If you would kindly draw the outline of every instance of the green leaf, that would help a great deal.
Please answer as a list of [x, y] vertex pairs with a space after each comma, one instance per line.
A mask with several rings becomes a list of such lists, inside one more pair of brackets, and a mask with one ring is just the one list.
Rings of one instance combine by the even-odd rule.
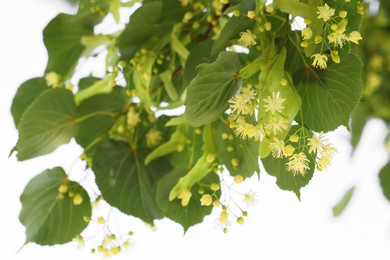
[[68, 77], [77, 64], [78, 61], [85, 49], [81, 42], [81, 37], [89, 35], [93, 35], [93, 26], [80, 17], [76, 15], [59, 14], [47, 25], [43, 32], [43, 39], [48, 52], [49, 59], [46, 72], [55, 72], [65, 78]]
[[32, 102], [44, 91], [48, 89], [45, 80], [42, 78], [34, 78], [26, 81], [19, 87], [13, 99], [11, 110], [12, 115], [14, 120], [15, 126], [18, 126], [20, 120], [22, 115]]
[[[214, 124], [216, 128], [214, 132], [214, 138], [217, 150], [217, 154], [219, 159], [226, 167], [229, 171], [232, 176], [240, 175], [246, 178], [251, 176], [255, 173], [260, 173], [259, 165], [258, 160], [259, 142], [248, 140], [244, 140], [238, 137], [236, 137], [233, 131], [228, 124], [224, 124], [217, 121], [219, 123]], [[238, 161], [238, 166], [233, 166], [232, 161], [234, 159]]]
[[98, 147], [93, 158], [93, 164], [92, 168], [96, 177], [96, 182], [105, 200], [111, 205], [117, 208], [123, 212], [139, 218], [148, 223], [153, 223], [153, 220], [163, 217], [161, 211], [156, 202], [156, 186], [157, 180], [170, 170], [170, 168], [165, 159], [158, 159], [146, 166], [144, 164], [144, 152], [133, 150], [125, 143], [121, 142], [106, 142]]
[[[308, 184], [312, 177], [315, 169], [315, 156], [309, 155], [306, 149], [304, 152], [309, 161], [308, 165], [309, 169], [307, 171], [305, 175], [293, 175], [293, 173], [287, 171], [287, 163], [289, 159], [285, 157], [281, 158], [275, 158], [271, 155], [265, 158], [261, 159], [266, 172], [272, 176], [276, 176], [276, 183], [280, 189], [284, 190], [293, 191], [299, 199], [300, 197], [300, 189]], [[301, 142], [297, 143], [288, 143], [295, 148], [296, 152], [301, 151], [302, 147], [307, 147], [307, 139], [311, 137], [312, 133], [308, 130], [301, 126], [297, 125], [291, 128], [288, 135], [285, 140], [285, 144], [289, 138], [292, 134], [297, 133], [298, 136], [302, 136]]]
[[275, 2], [279, 7], [281, 11], [292, 15], [295, 16], [300, 16], [306, 18], [308, 18], [307, 17], [309, 13], [309, 6], [305, 3], [301, 2], [298, 0], [275, 0]]
[[355, 188], [355, 187], [356, 186], [352, 187], [347, 191], [338, 204], [333, 207], [333, 215], [336, 217], [340, 216], [347, 206], [350, 201], [351, 197], [352, 198]]
[[16, 147], [18, 160], [25, 160], [50, 153], [62, 144], [68, 143], [72, 137], [74, 137], [77, 131], [77, 124], [75, 120], [76, 108], [73, 95], [70, 91], [60, 88], [54, 88], [44, 92], [38, 97], [34, 101], [27, 109], [20, 120], [19, 127], [19, 138]]
[[[209, 174], [201, 180], [202, 186], [197, 184], [192, 187], [191, 191], [192, 195], [189, 204], [184, 208], [179, 200], [169, 201], [168, 197], [170, 192], [180, 178], [184, 176], [187, 172], [187, 168], [179, 168], [172, 171], [162, 179], [159, 182], [157, 188], [157, 200], [159, 205], [164, 213], [165, 216], [182, 225], [186, 232], [190, 227], [203, 221], [204, 217], [212, 212], [212, 206], [201, 206], [200, 200], [201, 196], [198, 191], [201, 187], [207, 194], [211, 194], [214, 192], [209, 189], [210, 184], [215, 183], [219, 183], [218, 175], [214, 174]], [[219, 198], [220, 194], [220, 190], [216, 194]]]
[[161, 17], [163, 5], [161, 1], [154, 1], [156, 2], [145, 3], [132, 14], [130, 19], [124, 30], [118, 38], [117, 41], [117, 46], [122, 49], [131, 46], [139, 46], [149, 39], [156, 31], [159, 26], [159, 21]]
[[206, 40], [199, 43], [193, 47], [186, 61], [186, 63], [184, 67], [184, 83], [185, 85], [189, 85], [192, 79], [196, 76], [198, 64], [205, 63], [209, 62], [209, 58], [211, 50], [211, 48], [213, 45], [213, 41], [211, 40]]
[[390, 201], [390, 162], [388, 162], [381, 170], [379, 174], [380, 185], [381, 185], [384, 196]]
[[[26, 228], [26, 243], [33, 242], [42, 245], [50, 245], [67, 243], [84, 230], [88, 224], [83, 218], [90, 218], [92, 211], [88, 194], [78, 183], [68, 180], [64, 170], [59, 167], [46, 170], [41, 173], [30, 181], [25, 188], [20, 198], [22, 209], [19, 216], [20, 221]], [[62, 185], [66, 185], [68, 192], [73, 192], [75, 196], [81, 196], [82, 200], [81, 204], [74, 203], [74, 197], [69, 196], [69, 193], [60, 193], [59, 188]]]
[[192, 126], [198, 126], [213, 122], [220, 117], [223, 112], [228, 108], [228, 101], [237, 91], [241, 83], [241, 80], [238, 74], [241, 67], [241, 64], [236, 53], [232, 52], [222, 52], [214, 62], [209, 64], [201, 64], [198, 68], [198, 74], [191, 82], [187, 90], [187, 97], [185, 102], [186, 108], [184, 115]]
[[[76, 141], [87, 150], [91, 149], [91, 146], [96, 145], [99, 140], [108, 132], [119, 116], [120, 114], [124, 113], [129, 105], [128, 97], [126, 95], [124, 89], [116, 86], [110, 94], [100, 94], [89, 98], [83, 101], [80, 105], [77, 114], [77, 118], [80, 120], [79, 126], [79, 130], [76, 137]], [[82, 118], [86, 119], [81, 120]]]
[[324, 131], [325, 132], [333, 130], [342, 125], [348, 126], [349, 119], [353, 111], [356, 107], [360, 99], [362, 91], [362, 85], [361, 74], [362, 64], [358, 57], [351, 54], [346, 56], [341, 56], [341, 64], [330, 63], [328, 68], [323, 70], [308, 67], [294, 74], [294, 79], [295, 85], [302, 100], [302, 113], [303, 121], [298, 117], [296, 118], [298, 121], [304, 123], [306, 127], [318, 132]]

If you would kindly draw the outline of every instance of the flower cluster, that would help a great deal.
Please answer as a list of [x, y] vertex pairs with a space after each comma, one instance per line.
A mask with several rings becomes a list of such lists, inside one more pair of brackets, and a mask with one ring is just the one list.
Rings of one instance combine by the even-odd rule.
[[[329, 56], [333, 62], [338, 63], [341, 61], [338, 49], [343, 47], [346, 43], [360, 44], [359, 42], [362, 38], [359, 32], [354, 30], [349, 32], [348, 23], [348, 11], [341, 9], [336, 11], [336, 8], [332, 7], [326, 3], [322, 6], [317, 7], [317, 13], [316, 22], [309, 19], [305, 19], [305, 24], [308, 26], [302, 30], [301, 33], [302, 40], [301, 45], [304, 49], [313, 44], [317, 46], [316, 51], [311, 57], [313, 60], [311, 66], [322, 69], [326, 69]], [[315, 29], [320, 22], [324, 23], [323, 30], [319, 32]], [[358, 7], [357, 13], [360, 14]]]
[[[89, 229], [84, 232], [83, 231], [83, 235], [79, 234], [72, 240], [77, 244], [78, 248], [88, 247], [92, 248], [91, 251], [93, 253], [100, 253], [105, 257], [109, 257], [120, 254], [124, 249], [128, 249], [131, 245], [131, 237], [135, 234], [131, 231], [125, 234], [116, 234], [112, 231], [113, 227], [111, 226], [109, 217], [99, 216], [91, 219], [84, 216], [84, 221], [90, 223]], [[96, 200], [96, 201], [92, 203], [93, 208], [95, 212], [105, 210], [104, 206], [101, 195]], [[109, 216], [113, 214], [111, 206], [107, 209], [110, 213]], [[92, 229], [94, 233], [88, 234], [84, 234], [92, 231]]]
[[251, 139], [257, 141], [261, 140], [264, 134], [263, 128], [256, 124], [251, 123], [247, 121], [247, 116], [253, 116], [258, 105], [258, 100], [256, 92], [252, 86], [250, 85], [242, 88], [241, 91], [229, 100], [230, 107], [232, 111], [230, 116], [231, 128], [235, 128], [234, 133], [244, 139]]
[[308, 137], [308, 131], [301, 127], [296, 133], [292, 134], [285, 140], [279, 139], [275, 137], [269, 142], [269, 146], [272, 156], [277, 159], [284, 158], [288, 158], [288, 162], [286, 164], [286, 170], [294, 175], [306, 175], [310, 167], [309, 168], [310, 161], [315, 161], [316, 166], [319, 171], [325, 170], [331, 163], [334, 156], [337, 151], [329, 142], [329, 140], [325, 137], [323, 133], [317, 135], [313, 133], [311, 137]]

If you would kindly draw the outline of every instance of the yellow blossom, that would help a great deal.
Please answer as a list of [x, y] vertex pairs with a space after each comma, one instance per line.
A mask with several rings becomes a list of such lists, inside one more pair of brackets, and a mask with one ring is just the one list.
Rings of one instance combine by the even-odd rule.
[[341, 11], [340, 10], [339, 15], [341, 18], [346, 18], [347, 14], [347, 11]]
[[202, 196], [200, 200], [201, 204], [201, 206], [207, 206], [211, 205], [213, 201], [212, 198], [210, 194], [205, 194], [203, 195]]
[[239, 44], [243, 46], [248, 48], [249, 47], [253, 46], [257, 44], [256, 41], [256, 36], [253, 34], [252, 34], [250, 30], [246, 30], [246, 32], [242, 32], [240, 33], [240, 37], [238, 41]]
[[314, 39], [315, 44], [318, 44], [322, 42], [323, 38], [321, 35], [316, 35]]
[[78, 244], [78, 248], [81, 248], [85, 246], [85, 242], [84, 238], [80, 235], [77, 235], [74, 239], [73, 237], [73, 242], [76, 242]]
[[225, 229], [226, 227], [230, 226], [230, 223], [228, 219], [229, 218], [229, 214], [225, 211], [221, 211], [219, 218], [217, 220], [218, 225], [223, 228]]
[[160, 143], [161, 139], [162, 139], [161, 134], [161, 132], [155, 129], [151, 129], [146, 135], [147, 145], [149, 147], [153, 147]]
[[348, 39], [349, 41], [355, 43], [355, 44], [359, 44], [359, 40], [362, 40], [361, 34], [357, 31], [353, 31], [349, 34]]
[[140, 118], [138, 113], [136, 113], [133, 107], [128, 111], [127, 116], [127, 124], [130, 126], [135, 126], [140, 122]]
[[312, 63], [312, 66], [323, 69], [327, 68], [327, 63], [328, 57], [325, 55], [319, 54], [315, 54], [310, 57], [313, 58], [314, 56], [314, 59]]
[[55, 88], [60, 86], [62, 80], [60, 75], [54, 72], [51, 72], [47, 73], [45, 78], [46, 82], [47, 85]]
[[252, 191], [249, 192], [244, 194], [244, 201], [247, 205], [248, 206], [254, 206], [256, 202], [256, 193]]
[[290, 136], [289, 139], [290, 141], [294, 143], [298, 142], [299, 138], [300, 137], [296, 134], [294, 134]]
[[255, 18], [256, 14], [255, 11], [252, 10], [247, 12], [247, 17], [251, 19]]
[[240, 175], [236, 175], [234, 178], [234, 182], [238, 184], [242, 183], [244, 178], [242, 178], [244, 177]]
[[308, 28], [304, 28], [301, 32], [301, 33], [303, 40], [308, 40], [312, 37], [313, 33], [311, 28], [307, 27]]
[[308, 138], [309, 153], [316, 153], [321, 151], [328, 143], [328, 139], [326, 138], [325, 137], [323, 133], [321, 131], [318, 136], [314, 134], [313, 135], [311, 138]]
[[263, 99], [264, 104], [263, 107], [264, 107], [266, 112], [270, 111], [272, 113], [270, 114], [275, 114], [275, 112], [281, 113], [282, 112], [284, 108], [283, 103], [286, 100], [280, 96], [279, 92], [274, 92], [273, 91], [272, 96], [269, 96], [265, 99]]
[[191, 197], [192, 195], [192, 193], [188, 190], [187, 189], [183, 190], [178, 196], [178, 199], [182, 200], [181, 201], [181, 205], [184, 207], [188, 205]]
[[210, 185], [210, 189], [214, 191], [218, 191], [220, 188], [219, 184], [215, 183], [213, 183]]
[[271, 149], [271, 153], [274, 158], [281, 158], [283, 155], [283, 151], [285, 147], [284, 145], [284, 141], [282, 140], [277, 139], [279, 138], [274, 137], [272, 142], [270, 142], [269, 147]]
[[77, 193], [73, 198], [73, 204], [77, 206], [77, 205], [81, 205], [83, 201], [83, 199], [81, 195], [82, 194]]
[[338, 51], [336, 50], [332, 50], [331, 53], [331, 57], [333, 62], [338, 63], [340, 63], [340, 56], [338, 55]]
[[284, 147], [283, 151], [283, 155], [288, 157], [293, 155], [293, 154], [295, 150], [295, 149], [292, 145], [288, 145]]
[[321, 157], [319, 159], [317, 163], [317, 169], [320, 171], [325, 170], [331, 163], [333, 158], [337, 151], [337, 149], [329, 145], [325, 147], [324, 147], [321, 153]]
[[326, 22], [327, 21], [334, 15], [335, 11], [335, 9], [331, 8], [325, 3], [325, 4], [326, 5], [317, 7], [317, 12], [318, 16], [317, 17], [318, 19], [322, 19]]
[[306, 174], [306, 170], [309, 169], [308, 164], [309, 161], [306, 156], [303, 152], [298, 153], [300, 154], [293, 154], [290, 158], [288, 163], [287, 164], [287, 171], [293, 173], [293, 175], [298, 175], [296, 174], [304, 175]]
[[288, 119], [280, 116], [279, 117], [275, 117], [271, 118], [270, 122], [265, 126], [265, 128], [268, 134], [271, 134], [276, 135], [285, 131], [288, 129], [289, 125]]

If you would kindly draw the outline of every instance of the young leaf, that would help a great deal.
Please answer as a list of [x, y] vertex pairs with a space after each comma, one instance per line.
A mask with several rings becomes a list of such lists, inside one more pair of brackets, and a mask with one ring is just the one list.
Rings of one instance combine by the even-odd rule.
[[139, 218], [148, 223], [153, 223], [153, 220], [163, 217], [161, 211], [156, 202], [156, 186], [157, 180], [163, 176], [170, 168], [165, 159], [158, 159], [145, 166], [144, 163], [144, 155], [138, 150], [132, 150], [125, 142], [114, 142], [110, 141], [105, 143], [98, 147], [93, 158], [93, 164], [92, 168], [96, 177], [96, 182], [105, 200], [111, 205], [125, 213]]
[[[91, 212], [90, 199], [87, 192], [76, 182], [69, 181], [63, 169], [57, 166], [56, 168], [45, 170], [29, 182], [22, 193], [20, 200], [22, 204], [22, 209], [19, 216], [20, 221], [26, 228], [26, 243], [33, 242], [42, 245], [50, 245], [67, 243], [84, 230], [88, 223], [84, 221], [84, 218], [91, 218]], [[60, 187], [62, 184], [65, 187], [62, 193]]]
[[352, 187], [347, 191], [338, 204], [333, 207], [333, 215], [336, 217], [340, 216], [347, 206], [349, 202], [353, 195], [355, 188], [355, 187], [356, 186]]
[[17, 92], [14, 97], [11, 108], [11, 112], [13, 116], [15, 125], [17, 127], [22, 116], [22, 115], [32, 102], [44, 91], [48, 89], [44, 79], [42, 78], [34, 78], [26, 81], [18, 88]]
[[191, 82], [187, 90], [187, 97], [185, 102], [186, 108], [184, 115], [192, 126], [198, 126], [213, 122], [228, 108], [228, 101], [237, 91], [241, 84], [241, 80], [238, 74], [241, 67], [241, 64], [236, 53], [232, 52], [221, 52], [217, 59], [212, 63], [199, 65], [197, 75]]
[[116, 87], [110, 94], [100, 94], [89, 98], [83, 101], [80, 105], [77, 114], [77, 119], [86, 118], [80, 121], [79, 126], [79, 130], [76, 137], [76, 141], [84, 148], [89, 149], [91, 144], [95, 144], [96, 140], [103, 136], [111, 127], [120, 114], [124, 112], [128, 106], [128, 98], [122, 88]]
[[[342, 57], [341, 64], [331, 63], [326, 70], [322, 70], [309, 67], [302, 71], [298, 71], [294, 76], [295, 85], [302, 99], [302, 115], [305, 126], [317, 132], [325, 132], [333, 130], [342, 125], [348, 126], [349, 119], [352, 113], [360, 99], [362, 91], [362, 87], [361, 74], [362, 64], [358, 57], [352, 54]], [[295, 118], [301, 123], [300, 117]]]
[[384, 196], [390, 201], [390, 162], [389, 162], [382, 168], [379, 174], [380, 185], [381, 185]]
[[68, 143], [72, 137], [74, 137], [77, 131], [77, 125], [75, 121], [76, 107], [73, 94], [68, 90], [60, 88], [54, 88], [44, 92], [38, 97], [34, 101], [25, 111], [20, 121], [19, 128], [19, 138], [16, 147], [18, 160], [25, 160], [50, 153], [62, 144]]
[[[180, 200], [168, 201], [169, 194], [172, 189], [180, 178], [184, 176], [187, 172], [187, 168], [179, 168], [172, 171], [159, 181], [157, 188], [157, 201], [165, 216], [182, 225], [186, 232], [190, 227], [203, 221], [204, 217], [208, 215], [212, 212], [212, 206], [201, 206], [200, 199], [202, 196], [198, 191], [201, 187], [198, 185], [194, 185], [190, 191], [192, 195], [188, 205], [184, 207], [181, 204]], [[204, 188], [208, 185], [219, 182], [218, 175], [214, 174], [209, 174], [201, 180], [202, 184], [202, 189], [209, 194], [214, 193], [208, 188]], [[221, 191], [217, 191], [217, 196], [219, 197]]]
[[81, 42], [82, 36], [93, 35], [93, 27], [91, 24], [84, 22], [83, 18], [76, 15], [59, 14], [47, 25], [43, 32], [44, 42], [47, 49], [49, 58], [46, 72], [54, 72], [66, 78], [70, 72], [74, 69], [80, 57], [85, 49]]
[[161, 1], [154, 1], [156, 2], [145, 3], [132, 14], [131, 18], [122, 33], [117, 40], [117, 46], [122, 49], [123, 48], [127, 48], [130, 46], [139, 46], [152, 36], [155, 32], [159, 25], [159, 21], [161, 17], [161, 14], [163, 5]]

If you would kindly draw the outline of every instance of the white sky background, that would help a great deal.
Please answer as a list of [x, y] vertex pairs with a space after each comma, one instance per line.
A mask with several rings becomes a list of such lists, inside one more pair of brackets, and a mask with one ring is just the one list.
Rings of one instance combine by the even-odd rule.
[[[213, 224], [218, 212], [206, 218], [203, 224], [193, 227], [184, 235], [180, 226], [168, 220], [157, 221], [157, 231], [153, 231], [137, 220], [126, 218], [122, 225], [128, 225], [135, 233], [132, 248], [114, 259], [181, 259], [192, 260], [204, 258], [209, 259], [291, 259], [295, 260], [362, 259], [390, 260], [390, 202], [386, 201], [380, 189], [377, 174], [387, 159], [386, 151], [383, 145], [386, 128], [380, 121], [371, 121], [363, 136], [364, 141], [352, 159], [346, 128], [341, 128], [330, 135], [331, 141], [337, 145], [339, 153], [332, 166], [328, 171], [315, 174], [308, 186], [303, 189], [300, 203], [293, 193], [280, 190], [275, 183], [275, 179], [262, 172], [260, 183], [253, 179], [246, 185], [257, 192], [258, 202], [256, 206], [250, 209], [244, 225], [233, 225], [228, 234], [224, 234]], [[35, 256], [44, 259], [101, 259], [100, 254], [93, 255], [86, 249], [77, 249], [75, 244], [50, 247], [44, 247], [33, 244], [26, 245], [19, 253], [15, 252], [23, 245], [25, 238], [25, 230], [17, 218], [21, 207], [19, 197], [28, 181], [34, 176], [47, 168], [62, 166], [66, 171], [71, 168], [81, 151], [73, 142], [69, 145], [63, 146], [51, 155], [23, 162], [17, 162], [15, 156], [8, 157], [9, 152], [17, 141], [17, 133], [14, 127], [10, 112], [11, 101], [19, 85], [27, 79], [42, 75], [47, 61], [47, 54], [42, 41], [42, 29], [57, 13], [71, 9], [60, 1], [50, 0], [2, 0], [2, 11], [0, 15], [0, 82], [1, 86], [0, 103], [0, 120], [1, 124], [0, 147], [0, 165], [1, 169], [0, 194], [1, 213], [0, 222], [0, 251], [1, 259], [13, 260], [30, 259]], [[346, 190], [356, 184], [357, 188], [349, 206], [342, 216], [336, 219], [332, 215], [332, 208], [339, 200]], [[83, 163], [77, 162], [72, 170], [72, 177], [82, 173]]]

